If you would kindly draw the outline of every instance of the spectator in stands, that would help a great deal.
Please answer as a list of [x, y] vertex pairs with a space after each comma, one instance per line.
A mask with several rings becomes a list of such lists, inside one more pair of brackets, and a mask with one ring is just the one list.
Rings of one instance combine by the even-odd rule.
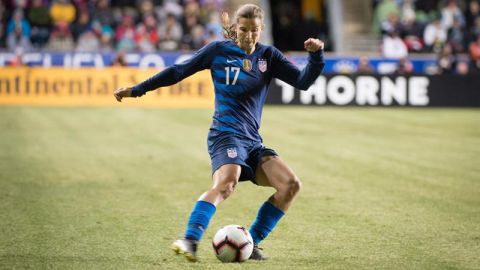
[[[66, 23], [70, 29], [74, 39], [73, 49], [85, 47], [78, 43], [80, 36], [88, 30], [93, 30], [101, 44], [101, 49], [111, 47], [113, 43], [110, 32], [104, 29], [115, 27], [115, 42], [119, 43], [118, 48], [123, 48], [130, 52], [134, 47], [131, 30], [135, 33], [136, 26], [133, 18], [140, 18], [149, 34], [158, 38], [151, 41], [166, 50], [178, 49], [183, 35], [177, 33], [185, 33], [186, 38], [182, 48], [189, 47], [197, 48], [207, 41], [222, 39], [221, 34], [223, 30], [220, 23], [218, 10], [222, 10], [225, 0], [117, 0], [111, 2], [113, 6], [110, 5], [110, 0], [13, 0], [0, 2], [0, 47], [6, 45], [6, 31], [13, 32], [13, 21], [16, 16], [12, 15], [8, 27], [1, 27], [5, 20], [3, 15], [4, 5], [8, 4], [7, 11], [18, 9], [20, 11], [11, 13], [17, 14], [24, 10], [28, 11], [28, 20], [22, 19], [17, 23], [21, 23], [23, 28], [22, 32], [25, 36], [30, 37], [30, 22], [32, 26], [33, 32], [31, 39], [36, 48], [41, 49], [45, 47], [51, 47], [51, 44], [58, 44], [58, 40], [48, 44], [48, 39], [55, 31], [56, 39], [60, 36], [57, 25], [59, 22]], [[102, 31], [97, 31], [98, 25], [93, 24], [99, 20]], [[155, 14], [161, 15], [159, 21], [163, 23], [156, 23]], [[122, 14], [129, 16], [126, 24]], [[162, 34], [166, 37], [160, 41], [158, 34]], [[86, 33], [87, 40], [91, 39], [90, 35]], [[176, 21], [172, 20], [171, 14], [173, 14]], [[27, 10], [27, 4], [32, 5]], [[64, 41], [63, 45], [69, 43]], [[158, 26], [162, 26], [160, 30]]]
[[205, 27], [205, 31], [210, 34], [208, 34], [210, 40], [222, 40], [223, 38], [223, 28], [221, 24], [220, 14], [217, 12], [212, 12], [211, 14], [210, 12], [209, 20]]
[[183, 36], [182, 43], [182, 49], [189, 50], [197, 50], [204, 46], [205, 44], [204, 33], [204, 29], [202, 25], [198, 24], [199, 25], [194, 26], [192, 30], [190, 32]]
[[373, 74], [374, 72], [374, 68], [370, 65], [369, 60], [367, 57], [361, 57], [359, 60], [359, 64], [357, 69], [357, 73], [360, 74]]
[[204, 44], [209, 44], [209, 43], [220, 39], [218, 37], [212, 30], [206, 30], [206, 33], [204, 39], [203, 37], [204, 41]]
[[81, 34], [86, 31], [92, 28], [91, 27], [90, 15], [88, 11], [89, 10], [79, 10], [79, 14], [77, 20], [70, 26], [74, 40], [77, 41]]
[[95, 1], [87, 0], [72, 0], [74, 5], [77, 9], [78, 10], [89, 10], [92, 6], [93, 3], [91, 2], [96, 2], [96, 0]]
[[425, 44], [427, 51], [432, 52], [439, 52], [447, 40], [447, 32], [443, 27], [441, 23], [440, 18], [437, 17], [425, 28], [424, 35], [423, 34]]
[[180, 42], [182, 38], [183, 33], [181, 25], [177, 21], [173, 14], [168, 14], [165, 22], [159, 26], [159, 35], [160, 39], [159, 50], [178, 50]]
[[182, 24], [184, 33], [190, 33], [192, 32], [193, 28], [200, 24], [200, 8], [197, 2], [193, 0], [187, 0], [185, 6], [183, 20]]
[[74, 5], [72, 4], [70, 0], [53, 0], [53, 3], [50, 8], [50, 15], [52, 19], [54, 25], [57, 25], [59, 23], [66, 23], [68, 27], [75, 19], [76, 15], [76, 9]]
[[8, 35], [13, 32], [18, 31], [18, 26], [19, 28], [20, 26], [22, 35], [28, 39], [30, 39], [31, 33], [31, 26], [28, 20], [24, 17], [24, 13], [22, 9], [16, 9], [14, 12], [12, 17], [7, 24], [6, 34]]
[[91, 24], [91, 28], [99, 40], [100, 42], [100, 50], [105, 51], [109, 51], [113, 49], [112, 45], [113, 43], [114, 32], [110, 25], [102, 25], [100, 21], [94, 20]]
[[101, 49], [101, 51], [112, 51], [113, 49], [113, 30], [111, 31], [103, 31], [100, 37]]
[[136, 29], [135, 34], [135, 39], [136, 47], [137, 51], [150, 53], [154, 52], [156, 47], [156, 43], [153, 42], [151, 37], [149, 33], [148, 33], [145, 25], [143, 24], [139, 24]]
[[136, 49], [135, 36], [135, 32], [132, 30], [127, 30], [122, 37], [116, 44], [116, 49], [128, 52], [131, 52], [135, 50]]
[[120, 24], [116, 27], [115, 34], [115, 39], [118, 43], [120, 41], [127, 32], [133, 32], [135, 31], [134, 24], [135, 26], [133, 17], [128, 15], [124, 15], [121, 20]]
[[415, 3], [414, 5], [415, 0], [403, 0], [402, 2], [401, 0], [400, 8], [401, 20], [403, 21], [407, 18], [415, 18], [416, 16]]
[[52, 33], [47, 46], [47, 49], [53, 51], [67, 52], [72, 51], [75, 49], [75, 44], [67, 22], [58, 22], [55, 27], [54, 31]]
[[401, 26], [401, 35], [410, 53], [411, 52], [422, 52], [424, 48], [424, 44], [422, 38], [424, 30], [424, 26], [416, 21], [415, 13], [404, 16]]
[[391, 34], [385, 35], [383, 39], [382, 50], [382, 55], [387, 58], [399, 59], [404, 58], [408, 56], [408, 51], [407, 47], [399, 35], [398, 32], [392, 32]]
[[[200, 9], [200, 21], [204, 26], [208, 25], [208, 23], [212, 21], [212, 14], [217, 14], [218, 18], [220, 18], [219, 11], [222, 9], [218, 9], [220, 5], [219, 3], [218, 3], [214, 0], [200, 0], [199, 3], [201, 8]], [[207, 27], [206, 26], [206, 31], [212, 30]]]
[[469, 29], [473, 28], [475, 25], [475, 20], [478, 18], [480, 18], [480, 4], [478, 0], [471, 0], [469, 3], [469, 5], [466, 14], [466, 28]]
[[470, 29], [469, 27], [469, 33], [468, 42], [471, 42], [476, 40], [476, 37], [480, 35], [480, 16], [475, 19], [474, 24]]
[[29, 51], [31, 48], [31, 44], [29, 39], [27, 36], [23, 35], [23, 29], [21, 25], [17, 24], [13, 32], [10, 32], [7, 36], [7, 48], [11, 51], [13, 52], [17, 50], [25, 51]]
[[109, 0], [97, 0], [95, 4], [95, 8], [92, 15], [92, 20], [98, 20], [102, 25], [106, 25], [113, 26], [114, 24], [114, 17], [112, 11], [110, 7]]
[[127, 66], [127, 64], [125, 58], [125, 52], [123, 51], [119, 51], [115, 56], [112, 62], [112, 66], [122, 67]]
[[407, 57], [402, 57], [404, 58], [400, 58], [399, 61], [398, 66], [394, 73], [394, 74], [399, 75], [406, 75], [413, 74], [414, 69], [413, 68], [413, 64], [409, 61]]
[[[5, 36], [5, 44], [8, 49], [13, 52], [17, 46], [24, 50], [30, 50], [31, 48], [30, 38], [31, 32], [31, 28], [30, 24], [27, 19], [24, 18], [24, 14], [22, 9], [18, 8], [14, 10], [12, 16], [6, 26], [6, 30], [5, 34], [0, 34]], [[0, 32], [4, 31], [2, 29]]]
[[441, 12], [442, 16], [442, 24], [443, 28], [448, 30], [449, 29], [453, 26], [454, 22], [454, 20], [458, 20], [463, 28], [464, 24], [465, 26], [465, 18], [462, 11], [458, 5], [457, 0], [448, 0], [447, 6], [443, 8]]
[[84, 32], [80, 35], [80, 36], [77, 43], [76, 51], [81, 52], [98, 52], [100, 49], [101, 44], [99, 39], [92, 30], [88, 30]]
[[143, 19], [145, 16], [149, 16], [154, 14], [154, 5], [152, 1], [150, 0], [140, 0], [142, 1], [138, 1], [138, 9]]
[[480, 35], [478, 35], [476, 40], [475, 42], [471, 42], [469, 46], [469, 53], [472, 63], [472, 65], [477, 72], [480, 72]]
[[185, 5], [184, 10], [184, 16], [188, 16], [189, 15], [194, 16], [198, 18], [199, 17], [201, 12], [199, 3], [195, 0], [185, 0], [184, 5]]
[[455, 53], [463, 53], [465, 50], [465, 30], [462, 25], [460, 21], [456, 18], [455, 18], [452, 26], [448, 31], [447, 37], [448, 43], [450, 43]]
[[394, 32], [399, 32], [401, 24], [400, 26], [399, 16], [397, 15], [398, 14], [393, 12], [389, 14], [387, 20], [381, 22], [381, 33], [384, 35], [388, 35]]
[[163, 5], [155, 7], [155, 14], [156, 14], [159, 21], [165, 21], [166, 18], [168, 14], [173, 14], [177, 19], [179, 18], [183, 18], [184, 10], [184, 8], [180, 5], [178, 0], [163, 0]]
[[120, 50], [128, 52], [133, 51], [136, 47], [134, 38], [135, 34], [134, 21], [132, 17], [127, 15], [125, 17], [124, 15], [120, 25], [116, 28], [115, 36], [115, 40], [117, 44], [117, 49]]
[[33, 46], [37, 48], [42, 48], [48, 41], [50, 34], [51, 24], [51, 20], [48, 8], [46, 5], [44, 5], [42, 0], [33, 0], [31, 8], [28, 10], [27, 17], [30, 22], [32, 27], [31, 30], [31, 35], [30, 39]]
[[468, 61], [459, 61], [456, 66], [455, 74], [463, 76], [466, 75], [470, 74], [470, 69]]
[[374, 33], [378, 33], [381, 28], [380, 24], [381, 26], [382, 22], [387, 21], [389, 16], [393, 13], [398, 15], [399, 13], [399, 9], [397, 3], [393, 0], [381, 0], [377, 6], [376, 6], [374, 11], [373, 26], [373, 31]]
[[442, 47], [441, 51], [438, 55], [438, 64], [439, 68], [438, 73], [441, 74], [450, 74], [454, 72], [456, 65], [457, 61], [453, 51], [451, 45], [447, 43]]
[[157, 26], [157, 21], [153, 13], [152, 14], [146, 15], [143, 18], [143, 25], [145, 26], [145, 30], [147, 34], [149, 41], [156, 47], [159, 41], [159, 30]]

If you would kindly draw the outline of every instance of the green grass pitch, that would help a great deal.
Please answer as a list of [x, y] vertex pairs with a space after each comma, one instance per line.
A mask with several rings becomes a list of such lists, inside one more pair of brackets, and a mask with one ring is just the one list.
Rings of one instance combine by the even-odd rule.
[[266, 107], [261, 131], [266, 145], [277, 150], [302, 180], [303, 188], [292, 208], [273, 233], [262, 245], [269, 261], [225, 265], [216, 260], [211, 247], [211, 238], [216, 230], [227, 224], [249, 225], [255, 216], [258, 206], [272, 193], [273, 189], [257, 187], [250, 183], [241, 183], [232, 197], [220, 206], [199, 248], [200, 263], [192, 264], [173, 254], [169, 247], [173, 240], [182, 236], [188, 215], [197, 197], [211, 185], [206, 141], [212, 110], [175, 110], [119, 108], [56, 108], [0, 107], [0, 269], [315, 269], [480, 269], [480, 109], [419, 109]]

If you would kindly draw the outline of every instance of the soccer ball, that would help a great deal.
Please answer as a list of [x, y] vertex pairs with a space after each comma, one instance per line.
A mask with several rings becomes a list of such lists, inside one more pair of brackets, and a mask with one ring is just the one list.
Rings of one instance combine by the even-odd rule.
[[220, 261], [225, 262], [240, 262], [244, 261], [248, 259], [252, 253], [254, 245], [253, 240], [248, 230], [243, 227], [239, 225], [228, 225], [218, 230], [213, 239], [212, 243], [216, 256]]

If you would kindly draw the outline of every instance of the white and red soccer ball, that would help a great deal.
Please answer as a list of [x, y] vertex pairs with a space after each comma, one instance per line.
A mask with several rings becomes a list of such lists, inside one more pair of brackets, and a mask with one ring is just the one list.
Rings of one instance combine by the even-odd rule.
[[248, 230], [243, 227], [239, 225], [228, 225], [218, 230], [213, 239], [212, 243], [216, 256], [220, 261], [225, 262], [240, 262], [244, 261], [248, 259], [252, 253], [254, 245], [253, 240]]

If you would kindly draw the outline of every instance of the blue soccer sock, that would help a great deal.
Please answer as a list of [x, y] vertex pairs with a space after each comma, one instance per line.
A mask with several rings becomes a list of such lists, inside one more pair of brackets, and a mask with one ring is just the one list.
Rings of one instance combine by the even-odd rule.
[[216, 210], [216, 207], [212, 203], [204, 201], [197, 201], [191, 213], [185, 234], [185, 238], [187, 239], [199, 241], [201, 238], [204, 232], [207, 228], [210, 221]]
[[269, 202], [267, 200], [260, 208], [257, 215], [256, 219], [251, 226], [249, 231], [253, 239], [255, 245], [258, 245], [261, 241], [267, 237], [269, 233], [273, 230], [280, 219], [284, 216], [284, 212]]

